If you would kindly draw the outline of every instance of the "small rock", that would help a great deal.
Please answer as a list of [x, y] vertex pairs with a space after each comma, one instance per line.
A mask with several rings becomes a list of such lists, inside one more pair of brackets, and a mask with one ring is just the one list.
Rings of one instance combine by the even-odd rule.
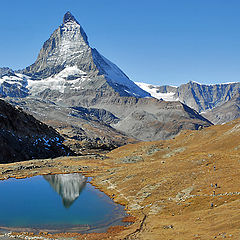
[[174, 228], [173, 225], [166, 225], [162, 227], [165, 229], [173, 229]]
[[122, 158], [118, 160], [118, 162], [123, 163], [134, 163], [143, 161], [143, 158], [140, 156], [128, 156], [123, 158]]

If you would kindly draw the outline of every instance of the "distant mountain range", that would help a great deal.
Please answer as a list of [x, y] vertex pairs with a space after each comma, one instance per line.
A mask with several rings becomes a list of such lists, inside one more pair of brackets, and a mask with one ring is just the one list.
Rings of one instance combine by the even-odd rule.
[[236, 119], [236, 118], [240, 117], [240, 106], [239, 102], [240, 92], [240, 82], [232, 83], [209, 85], [200, 84], [196, 82], [190, 81], [189, 83], [180, 85], [179, 87], [167, 86], [169, 85], [162, 86], [158, 86], [149, 84], [141, 83], [135, 83], [140, 87], [151, 94], [151, 96], [168, 101], [180, 101], [185, 104], [197, 111], [207, 118], [215, 124], [219, 124]]
[[86, 33], [71, 13], [67, 12], [63, 19], [63, 23], [58, 27], [44, 44], [35, 62], [31, 66], [19, 71], [14, 71], [8, 68], [0, 68], [0, 96], [15, 105], [19, 105], [30, 114], [56, 128], [70, 141], [79, 141], [75, 144], [84, 144], [89, 147], [110, 149], [135, 140], [148, 140], [167, 139], [173, 137], [183, 129], [200, 129], [211, 125], [212, 123], [184, 103], [178, 102], [168, 102], [152, 98], [150, 93], [140, 87], [128, 78], [126, 74], [96, 50], [90, 47]]

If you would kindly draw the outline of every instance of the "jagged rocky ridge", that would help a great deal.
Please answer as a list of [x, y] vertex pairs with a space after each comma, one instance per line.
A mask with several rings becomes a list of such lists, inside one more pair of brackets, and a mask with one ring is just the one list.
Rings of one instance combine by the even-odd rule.
[[205, 111], [221, 105], [232, 99], [232, 98], [240, 93], [240, 83], [219, 84], [213, 85], [205, 85], [190, 81], [188, 84], [184, 84], [179, 87], [178, 87], [177, 91], [175, 95], [178, 99], [199, 112], [203, 112]]
[[[69, 12], [64, 15], [63, 23], [51, 36], [44, 44], [35, 63], [21, 71], [13, 72], [14, 76], [3, 75], [0, 80], [1, 87], [5, 84], [17, 84], [14, 88], [5, 88], [0, 92], [1, 96], [6, 98], [13, 103], [21, 105], [25, 109], [34, 112], [35, 116], [53, 126], [61, 125], [64, 133], [71, 127], [71, 133], [65, 134], [73, 138], [77, 128], [77, 135], [80, 131], [85, 137], [78, 137], [79, 141], [86, 140], [92, 145], [97, 146], [118, 146], [127, 142], [127, 136], [133, 138], [140, 140], [153, 140], [170, 138], [177, 134], [181, 129], [197, 129], [212, 125], [209, 121], [202, 117], [197, 113], [179, 102], [170, 104], [150, 98], [150, 94], [143, 90], [134, 83], [114, 64], [100, 54], [97, 50], [90, 47], [86, 34], [83, 29], [73, 16]], [[42, 111], [42, 102], [51, 104], [52, 111]], [[72, 110], [79, 112], [75, 115], [69, 114]], [[59, 113], [59, 109], [64, 109], [63, 113]], [[89, 137], [89, 128], [92, 130]], [[33, 101], [35, 105], [30, 105]], [[111, 120], [106, 122], [106, 118]]]
[[[219, 124], [236, 119], [240, 114], [240, 106], [238, 101], [240, 94], [240, 82], [223, 84], [207, 85], [201, 84], [191, 81], [189, 83], [180, 85], [179, 87], [167, 86], [157, 86], [149, 84], [139, 83], [135, 83], [139, 86], [150, 93], [154, 97], [163, 99], [167, 101], [180, 101], [185, 104], [196, 110], [197, 112], [201, 113], [215, 124]], [[233, 106], [230, 108], [225, 106]]]
[[48, 126], [37, 120], [32, 116], [26, 113], [19, 108], [15, 108], [9, 104], [2, 100], [0, 100], [0, 163], [5, 163], [10, 162], [27, 160], [39, 158], [50, 158], [72, 154], [74, 153], [68, 149], [65, 145], [63, 145], [64, 138], [57, 133], [53, 128]]
[[0, 68], [0, 77], [3, 77], [5, 75], [12, 74], [15, 72], [13, 70], [7, 67], [2, 67], [4, 68]]
[[240, 118], [240, 96], [238, 95], [235, 96], [228, 101], [219, 106], [216, 107], [209, 111], [206, 111], [205, 113], [201, 114], [208, 119], [216, 124], [220, 124], [228, 122], [238, 118]]

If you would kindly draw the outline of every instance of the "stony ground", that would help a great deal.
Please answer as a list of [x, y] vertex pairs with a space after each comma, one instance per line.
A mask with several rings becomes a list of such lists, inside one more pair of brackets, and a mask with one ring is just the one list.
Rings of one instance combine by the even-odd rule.
[[69, 235], [65, 234], [59, 235], [38, 235], [43, 239], [148, 239], [236, 239], [240, 239], [240, 216], [239, 212], [240, 194], [240, 119], [218, 126], [214, 126], [198, 131], [184, 131], [174, 139], [166, 141], [148, 142], [127, 145], [110, 152], [105, 156], [71, 157], [43, 160], [38, 160], [4, 165], [0, 165], [1, 179], [12, 177], [27, 177], [40, 174], [45, 174], [81, 172], [89, 176], [93, 176], [92, 183], [110, 196], [117, 202], [125, 205], [127, 210], [136, 220], [130, 227], [110, 229], [108, 233], [101, 234], [81, 235], [77, 234]]

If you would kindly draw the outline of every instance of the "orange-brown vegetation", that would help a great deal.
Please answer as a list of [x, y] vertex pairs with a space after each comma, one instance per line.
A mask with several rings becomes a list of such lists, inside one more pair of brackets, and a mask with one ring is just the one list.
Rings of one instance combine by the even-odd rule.
[[240, 119], [226, 124], [207, 128], [200, 131], [184, 131], [174, 139], [166, 141], [146, 142], [124, 146], [113, 151], [108, 154], [108, 164], [112, 166], [108, 171], [94, 178], [94, 183], [102, 188], [117, 201], [126, 205], [129, 212], [135, 216], [144, 219], [141, 229], [129, 235], [129, 239], [203, 239], [226, 238], [239, 239], [240, 235], [239, 225], [240, 219], [238, 208], [240, 201], [240, 184], [238, 180], [240, 176]]
[[[173, 139], [165, 141], [145, 142], [127, 145], [114, 150], [106, 155], [107, 158], [97, 159], [93, 157], [87, 158], [83, 157], [59, 158], [55, 160], [42, 160], [2, 165], [2, 178], [17, 177], [49, 173], [72, 172], [82, 172], [93, 177], [92, 183], [111, 197], [117, 202], [125, 205], [128, 212], [133, 216], [134, 222], [131, 226], [115, 230], [99, 238], [100, 239], [169, 239], [240, 239], [240, 217], [239, 213], [240, 193], [240, 119], [222, 125], [214, 126], [197, 131], [184, 131]], [[17, 169], [18, 164], [27, 165], [35, 163], [43, 167], [26, 171]], [[87, 239], [98, 239], [90, 235], [83, 235]], [[80, 235], [73, 238], [82, 239]]]

